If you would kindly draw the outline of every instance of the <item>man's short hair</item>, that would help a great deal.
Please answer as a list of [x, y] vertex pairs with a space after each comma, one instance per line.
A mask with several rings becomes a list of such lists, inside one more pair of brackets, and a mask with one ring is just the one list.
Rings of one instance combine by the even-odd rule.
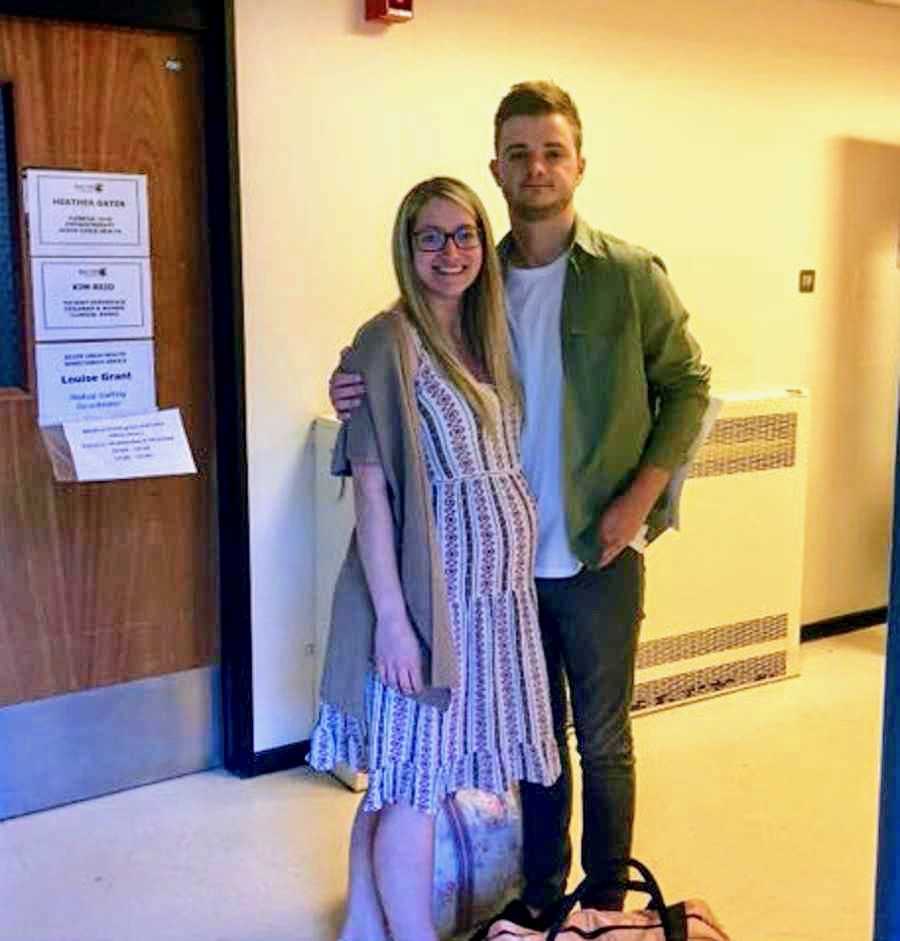
[[530, 81], [515, 84], [499, 104], [494, 120], [495, 132], [495, 150], [497, 149], [502, 126], [508, 119], [518, 116], [534, 116], [557, 113], [563, 115], [568, 121], [572, 129], [576, 147], [576, 153], [580, 154], [582, 142], [582, 127], [578, 111], [570, 95], [552, 81]]

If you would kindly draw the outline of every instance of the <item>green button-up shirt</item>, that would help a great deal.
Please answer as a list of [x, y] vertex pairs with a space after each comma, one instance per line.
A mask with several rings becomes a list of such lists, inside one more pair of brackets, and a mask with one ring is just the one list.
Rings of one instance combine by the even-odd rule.
[[[561, 344], [564, 376], [563, 437], [564, 496], [568, 533], [573, 552], [585, 565], [595, 566], [601, 554], [598, 525], [600, 515], [613, 499], [628, 487], [641, 467], [649, 464], [672, 472], [684, 462], [699, 431], [709, 398], [709, 368], [701, 362], [699, 346], [687, 330], [688, 315], [670, 284], [661, 261], [647, 251], [593, 229], [579, 218], [575, 224], [564, 288], [561, 317]], [[649, 542], [671, 524], [671, 508], [665, 492], [647, 519]], [[510, 233], [497, 246], [504, 266], [508, 265], [514, 244]]]

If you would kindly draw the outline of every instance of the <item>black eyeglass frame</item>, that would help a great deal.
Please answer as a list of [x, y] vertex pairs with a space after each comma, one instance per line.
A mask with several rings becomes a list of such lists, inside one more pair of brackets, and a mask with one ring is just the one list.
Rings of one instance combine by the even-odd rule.
[[[448, 242], [451, 238], [460, 251], [471, 251], [483, 244], [483, 234], [480, 226], [467, 224], [463, 224], [451, 232], [433, 227], [429, 227], [411, 232], [410, 237], [413, 248], [424, 253], [437, 253], [444, 250]], [[442, 241], [439, 247], [431, 248], [424, 248], [419, 242], [419, 236], [426, 234], [442, 235]], [[469, 246], [460, 244], [459, 235], [464, 232], [474, 232], [478, 242]]]

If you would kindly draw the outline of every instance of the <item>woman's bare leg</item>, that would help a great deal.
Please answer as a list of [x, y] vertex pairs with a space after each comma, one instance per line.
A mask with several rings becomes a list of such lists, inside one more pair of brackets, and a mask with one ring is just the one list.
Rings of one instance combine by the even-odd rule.
[[349, 862], [349, 880], [347, 906], [343, 925], [339, 935], [340, 941], [388, 941], [384, 912], [376, 888], [373, 866], [373, 853], [374, 837], [379, 827], [381, 812], [363, 812], [361, 801], [356, 813], [351, 832]]
[[391, 937], [395, 941], [438, 941], [432, 911], [435, 817], [403, 804], [393, 804], [383, 808], [374, 839], [375, 879]]

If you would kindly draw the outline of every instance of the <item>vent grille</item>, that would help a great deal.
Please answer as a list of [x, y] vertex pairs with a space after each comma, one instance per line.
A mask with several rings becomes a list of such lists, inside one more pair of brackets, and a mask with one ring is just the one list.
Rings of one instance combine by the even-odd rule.
[[694, 658], [712, 653], [745, 647], [786, 637], [788, 630], [788, 614], [784, 613], [748, 621], [734, 623], [640, 643], [637, 658], [637, 668], [640, 669]]
[[680, 703], [727, 690], [732, 688], [771, 680], [786, 676], [787, 656], [784, 651], [772, 654], [676, 675], [657, 680], [639, 684], [635, 688], [632, 711], [636, 713], [652, 708]]
[[719, 419], [715, 423], [710, 434], [699, 451], [691, 467], [690, 477], [720, 476], [753, 471], [760, 471], [794, 466], [796, 458], [797, 413], [778, 413], [738, 418]]

